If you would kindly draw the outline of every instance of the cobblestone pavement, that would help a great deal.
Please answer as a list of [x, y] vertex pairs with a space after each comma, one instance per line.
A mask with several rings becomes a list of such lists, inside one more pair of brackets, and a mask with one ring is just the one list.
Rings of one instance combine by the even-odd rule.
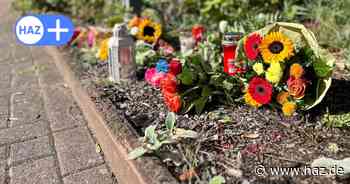
[[0, 0], [0, 184], [112, 184], [116, 182], [106, 164], [102, 155], [96, 151], [96, 145], [95, 140], [72, 96], [52, 60], [43, 48], [22, 46], [17, 44], [12, 29], [17, 17], [10, 8], [10, 0]]

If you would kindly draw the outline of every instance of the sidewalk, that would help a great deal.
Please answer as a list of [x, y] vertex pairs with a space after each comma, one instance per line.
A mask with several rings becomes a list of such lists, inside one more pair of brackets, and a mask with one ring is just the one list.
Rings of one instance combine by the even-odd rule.
[[39, 47], [33, 48], [17, 45], [12, 29], [17, 17], [10, 10], [10, 0], [0, 0], [0, 7], [0, 184], [111, 184], [116, 183], [102, 155], [96, 152], [96, 145], [95, 140], [72, 96], [71, 92], [63, 80], [49, 54], [45, 53], [44, 49]]

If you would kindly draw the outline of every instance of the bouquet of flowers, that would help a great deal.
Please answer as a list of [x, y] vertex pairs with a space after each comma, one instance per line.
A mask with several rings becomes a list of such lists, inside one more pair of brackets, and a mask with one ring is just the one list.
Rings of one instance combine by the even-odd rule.
[[334, 63], [334, 59], [325, 51], [320, 48], [312, 32], [308, 31], [302, 24], [286, 23], [279, 22], [268, 26], [255, 32], [251, 33], [240, 40], [236, 53], [237, 57], [235, 61], [236, 68], [243, 72], [238, 73], [234, 76], [241, 79], [245, 85], [244, 90], [244, 102], [254, 107], [259, 107], [264, 105], [268, 105], [282, 109], [285, 116], [292, 116], [297, 109], [308, 110], [322, 101], [331, 83], [331, 75]]

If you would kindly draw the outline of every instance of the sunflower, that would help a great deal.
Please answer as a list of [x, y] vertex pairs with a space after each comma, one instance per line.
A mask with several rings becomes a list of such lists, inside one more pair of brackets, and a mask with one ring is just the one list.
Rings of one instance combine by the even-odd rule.
[[262, 104], [268, 104], [271, 100], [272, 93], [273, 87], [268, 81], [263, 78], [259, 77], [254, 77], [249, 83], [248, 88], [248, 92], [257, 103]]
[[258, 33], [254, 33], [250, 35], [246, 38], [246, 39], [244, 43], [244, 51], [248, 59], [253, 61], [257, 58], [259, 54], [259, 50], [258, 47], [261, 42], [262, 42], [262, 38]]
[[161, 25], [157, 23], [153, 22], [152, 21], [148, 19], [144, 19], [139, 25], [139, 30], [137, 34], [137, 38], [141, 40], [143, 40], [147, 42], [152, 43], [156, 42], [161, 35], [162, 33], [161, 29]]
[[280, 62], [282, 62], [293, 55], [293, 43], [287, 36], [280, 32], [272, 32], [266, 36], [262, 41], [263, 42], [259, 45], [259, 49], [262, 55], [263, 59], [265, 63]]

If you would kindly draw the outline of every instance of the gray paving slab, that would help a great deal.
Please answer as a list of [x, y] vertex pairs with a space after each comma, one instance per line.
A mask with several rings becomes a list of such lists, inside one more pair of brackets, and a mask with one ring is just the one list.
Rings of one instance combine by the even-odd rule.
[[84, 119], [82, 115], [80, 110], [74, 102], [74, 100], [69, 89], [65, 88], [63, 84], [59, 85], [45, 88], [46, 93], [47, 97], [47, 109], [49, 119], [51, 123], [51, 127], [53, 131], [58, 131], [63, 129], [72, 128], [83, 124]]
[[46, 135], [49, 133], [47, 122], [43, 121], [41, 121], [36, 123], [32, 124], [23, 125], [11, 128], [4, 129], [0, 129], [0, 145], [11, 143], [18, 141], [24, 141], [24, 140], [36, 138], [41, 136]]
[[30, 159], [37, 158], [44, 156], [52, 155], [54, 152], [51, 146], [50, 145], [49, 138], [50, 137], [46, 136], [45, 137], [41, 137], [36, 139], [18, 143], [14, 144], [11, 145], [10, 152], [10, 164], [14, 164], [14, 163]]
[[64, 184], [102, 184], [100, 183], [107, 184], [112, 184], [113, 182], [112, 176], [105, 165], [101, 165], [101, 166], [93, 168], [83, 171], [82, 172], [70, 175], [64, 178]]
[[78, 170], [94, 166], [94, 165], [101, 164], [104, 162], [100, 154], [96, 153], [96, 149], [95, 145], [87, 128], [80, 127], [74, 129], [56, 133], [54, 135], [57, 153], [59, 162], [61, 167], [62, 175], [65, 175]]
[[4, 146], [0, 147], [0, 161], [3, 160], [7, 159], [6, 158], [6, 148], [7, 147]]
[[14, 167], [10, 168], [10, 178], [11, 176], [10, 184], [59, 184], [60, 182], [58, 175], [56, 172], [55, 161], [54, 157], [48, 157], [43, 159], [27, 162], [22, 164]]
[[14, 95], [12, 100], [13, 102], [12, 106], [13, 106], [12, 110], [13, 120], [10, 125], [12, 127], [29, 123], [32, 123], [36, 121], [46, 119], [45, 105], [44, 104], [40, 89], [33, 89], [29, 88], [29, 89], [21, 91], [18, 95]]
[[5, 184], [6, 173], [5, 172], [6, 162], [5, 161], [1, 161], [0, 159], [0, 184]]

